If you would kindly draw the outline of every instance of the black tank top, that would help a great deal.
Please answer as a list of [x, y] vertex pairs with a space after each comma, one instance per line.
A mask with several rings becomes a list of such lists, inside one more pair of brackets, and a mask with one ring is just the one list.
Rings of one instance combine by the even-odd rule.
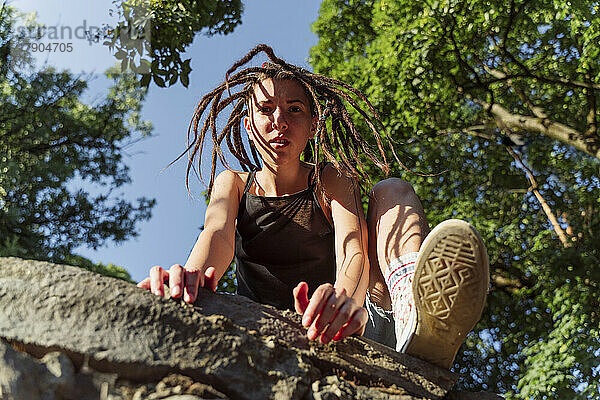
[[292, 290], [301, 280], [309, 284], [309, 298], [317, 287], [324, 283], [334, 283], [335, 273], [334, 232], [321, 207], [315, 193], [311, 172], [307, 189], [288, 196], [278, 197], [267, 197], [255, 195], [248, 192], [255, 177], [255, 170], [249, 174], [240, 202], [236, 227], [235, 258], [237, 273], [237, 293], [260, 303], [272, 305], [281, 309], [294, 307]]

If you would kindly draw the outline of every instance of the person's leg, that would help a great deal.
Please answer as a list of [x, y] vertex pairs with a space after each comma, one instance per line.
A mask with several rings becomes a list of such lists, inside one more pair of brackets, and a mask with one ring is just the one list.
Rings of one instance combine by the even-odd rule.
[[370, 316], [364, 336], [397, 349], [398, 336], [403, 342], [411, 327], [405, 328], [406, 323], [415, 320], [414, 310], [410, 313], [413, 302], [411, 293], [405, 293], [412, 290], [412, 279], [417, 252], [428, 231], [428, 226], [421, 203], [411, 185], [398, 178], [390, 178], [376, 184], [371, 192], [367, 216], [369, 248], [370, 273], [366, 304]]
[[422, 243], [429, 231], [428, 224], [420, 201], [411, 185], [398, 178], [390, 178], [376, 184], [371, 192], [367, 215], [370, 270], [369, 293], [374, 303], [386, 310], [391, 310], [391, 299], [384, 275], [389, 269], [390, 262], [410, 253], [418, 252]]
[[[372, 303], [387, 310], [392, 309], [397, 350], [411, 354], [447, 368], [451, 367], [456, 353], [468, 333], [479, 319], [484, 305], [489, 279], [487, 251], [477, 231], [468, 223], [458, 220], [448, 220], [439, 225], [428, 235], [428, 228], [421, 204], [412, 187], [402, 180], [393, 178], [378, 183], [372, 191], [367, 219], [369, 230], [369, 255], [371, 267], [367, 306], [371, 316], [371, 309], [376, 309]], [[390, 324], [380, 324], [385, 329], [390, 330]]]

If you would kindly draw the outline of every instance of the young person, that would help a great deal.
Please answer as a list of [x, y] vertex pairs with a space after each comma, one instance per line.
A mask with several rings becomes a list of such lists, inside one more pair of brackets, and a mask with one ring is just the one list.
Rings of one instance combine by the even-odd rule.
[[[389, 170], [378, 129], [382, 125], [375, 111], [364, 95], [344, 83], [291, 65], [276, 57], [268, 46], [259, 44], [226, 73], [226, 81], [201, 100], [190, 125], [188, 177], [195, 159], [200, 163], [203, 144], [209, 132], [213, 142], [212, 165], [209, 187], [210, 202], [205, 215], [205, 225], [185, 265], [174, 264], [168, 271], [158, 266], [152, 268], [149, 276], [137, 285], [164, 296], [164, 283], [168, 283], [171, 296], [193, 303], [200, 287], [214, 289], [235, 255], [237, 271], [238, 293], [259, 302], [281, 308], [295, 308], [301, 315], [309, 340], [319, 339], [323, 344], [357, 333], [449, 369], [460, 346], [481, 315], [488, 285], [488, 257], [480, 237], [473, 227], [461, 220], [450, 220], [441, 224], [430, 233], [420, 201], [409, 183], [393, 177], [376, 184], [369, 194], [369, 208], [365, 219], [361, 203], [361, 183], [367, 182], [360, 153], [385, 171]], [[377, 145], [378, 155], [373, 152], [352, 121], [345, 104], [350, 104], [364, 118]], [[271, 61], [259, 67], [250, 67], [229, 76], [260, 52], [265, 52]], [[244, 171], [230, 169], [221, 150], [223, 140]], [[217, 130], [217, 117], [229, 107], [231, 111], [224, 129]], [[215, 177], [217, 157], [228, 168]]]

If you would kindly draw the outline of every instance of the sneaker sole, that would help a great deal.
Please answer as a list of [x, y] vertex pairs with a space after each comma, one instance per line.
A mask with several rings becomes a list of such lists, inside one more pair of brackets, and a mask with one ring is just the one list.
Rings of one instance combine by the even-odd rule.
[[486, 248], [478, 232], [465, 221], [453, 219], [445, 221], [433, 229], [422, 244], [416, 263], [413, 285], [414, 300], [417, 313], [417, 326], [406, 348], [405, 352], [448, 369], [451, 368], [455, 357], [466, 336], [480, 319], [485, 303], [489, 282], [489, 263]]

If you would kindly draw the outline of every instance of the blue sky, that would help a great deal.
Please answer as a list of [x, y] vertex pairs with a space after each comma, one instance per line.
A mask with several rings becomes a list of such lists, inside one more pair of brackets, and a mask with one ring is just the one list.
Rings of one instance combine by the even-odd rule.
[[[196, 104], [205, 93], [223, 81], [225, 71], [257, 43], [266, 43], [273, 47], [278, 56], [294, 64], [310, 67], [307, 61], [309, 49], [317, 43], [317, 37], [311, 32], [310, 25], [317, 19], [320, 1], [315, 0], [293, 1], [285, 0], [253, 0], [244, 2], [245, 9], [240, 26], [231, 35], [210, 37], [198, 35], [186, 53], [192, 60], [191, 84], [186, 90], [181, 84], [165, 89], [152, 86], [145, 101], [142, 116], [154, 124], [154, 136], [134, 145], [125, 161], [129, 168], [133, 183], [122, 190], [127, 198], [131, 200], [143, 196], [157, 198], [151, 221], [139, 224], [139, 236], [118, 246], [111, 244], [96, 251], [81, 247], [76, 252], [97, 262], [118, 264], [127, 269], [136, 281], [142, 280], [153, 265], [168, 267], [175, 263], [184, 264], [204, 221], [205, 203], [200, 193], [204, 188], [195, 178], [191, 184], [195, 198], [190, 200], [185, 187], [185, 162], [180, 162], [162, 172], [163, 168], [184, 150], [188, 125]], [[48, 25], [83, 25], [84, 19], [87, 26], [113, 22], [107, 13], [112, 4], [110, 0], [85, 1], [77, 0], [12, 0], [11, 5], [25, 11], [37, 11], [38, 20]], [[91, 46], [83, 40], [74, 40], [74, 50], [71, 55], [57, 54], [51, 59], [39, 60], [74, 72], [95, 73], [97, 77], [90, 82], [89, 100], [107, 91], [107, 82], [99, 75], [115, 61], [103, 46]]]

